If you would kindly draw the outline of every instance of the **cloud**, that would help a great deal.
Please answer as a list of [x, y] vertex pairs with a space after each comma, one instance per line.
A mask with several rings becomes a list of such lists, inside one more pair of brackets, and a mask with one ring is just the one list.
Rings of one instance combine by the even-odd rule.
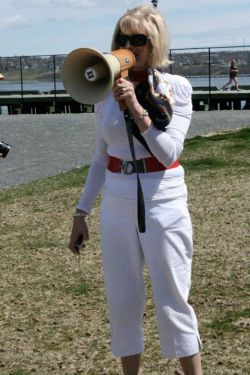
[[193, 11], [197, 13], [199, 10], [205, 17], [204, 10], [207, 9], [211, 10], [215, 15], [219, 11], [222, 17], [226, 10], [232, 8], [238, 8], [245, 9], [249, 8], [249, 0], [236, 0], [238, 1], [232, 0], [203, 0], [202, 2], [199, 0], [193, 0], [188, 2], [185, 0], [171, 1], [162, 0], [158, 1], [158, 10], [171, 11], [181, 11], [182, 13]]
[[83, 0], [65, 0], [64, 2], [66, 7], [67, 6], [77, 8], [89, 8], [94, 6], [96, 2], [95, 1]]
[[52, 5], [54, 2], [54, 0], [21, 0], [23, 1], [16, 0], [12, 0], [13, 7], [16, 9], [31, 8], [29, 9], [48, 7], [52, 6]]
[[91, 8], [98, 5], [102, 4], [104, 5], [102, 1], [98, 0], [23, 0], [21, 1], [17, 0], [13, 0], [13, 4], [15, 8], [21, 9], [26, 8], [33, 9], [50, 8], [54, 8], [58, 10], [60, 9], [75, 8]]
[[[29, 10], [33, 9], [50, 8], [54, 8], [58, 10], [66, 9], [87, 8], [97, 8], [101, 9], [114, 8], [120, 7], [119, 8], [130, 6], [134, 6], [134, 0], [123, 0], [122, 5], [119, 1], [115, 0], [21, 0], [23, 1], [17, 0], [12, 0], [12, 6], [16, 9], [20, 9], [29, 8]], [[148, 1], [144, 1], [144, 3], [148, 3]]]
[[17, 15], [13, 16], [0, 19], [0, 27], [1, 29], [18, 28], [26, 27], [30, 25], [31, 23], [29, 19], [28, 18], [21, 15]]
[[[151, 0], [125, 0], [121, 2], [116, 0], [1, 0], [0, 28], [3, 40], [11, 41], [2, 45], [2, 53], [8, 54], [17, 53], [47, 53], [63, 53], [80, 45], [89, 45], [100, 50], [108, 50], [115, 24], [121, 15], [128, 9], [140, 4], [150, 4]], [[158, 8], [166, 20], [170, 30], [172, 48], [203, 47], [219, 45], [239, 45], [244, 38], [246, 44], [250, 43], [249, 13], [250, 7], [249, 0], [202, 0], [192, 0], [188, 2], [184, 0], [173, 1], [169, 0], [158, 0]], [[24, 27], [29, 27], [29, 36], [27, 31]]]

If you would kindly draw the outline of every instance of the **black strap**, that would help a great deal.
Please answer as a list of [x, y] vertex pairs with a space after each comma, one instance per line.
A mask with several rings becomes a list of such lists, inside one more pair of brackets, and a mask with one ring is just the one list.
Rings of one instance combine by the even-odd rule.
[[135, 120], [131, 120], [133, 123], [132, 129], [132, 133], [136, 138], [147, 150], [152, 156], [154, 156], [149, 147], [147, 143], [141, 134], [139, 129], [137, 125], [134, 121]]
[[145, 209], [143, 193], [137, 167], [135, 153], [133, 139], [133, 135], [132, 130], [133, 126], [133, 122], [130, 117], [130, 114], [127, 108], [124, 111], [124, 116], [129, 144], [133, 162], [137, 177], [137, 210], [138, 224], [139, 232], [144, 233], [145, 233], [146, 229], [145, 220]]

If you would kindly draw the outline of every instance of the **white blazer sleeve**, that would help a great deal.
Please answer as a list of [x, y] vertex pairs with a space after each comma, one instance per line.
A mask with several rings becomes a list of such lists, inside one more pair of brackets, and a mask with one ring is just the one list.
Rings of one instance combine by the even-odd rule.
[[165, 132], [159, 130], [152, 125], [149, 129], [142, 133], [142, 134], [155, 157], [164, 165], [168, 166], [175, 162], [180, 156], [183, 149], [184, 141], [190, 124], [192, 112], [192, 102], [191, 98], [192, 92], [192, 88], [188, 80], [180, 76], [172, 76], [174, 80], [170, 83], [173, 96], [173, 114], [172, 119]]
[[96, 105], [95, 111], [96, 115], [97, 132], [96, 137], [96, 146], [93, 160], [90, 167], [85, 185], [83, 188], [82, 192], [77, 208], [82, 210], [87, 213], [91, 213], [90, 212], [97, 196], [101, 190], [104, 183], [105, 177], [105, 172], [107, 167], [108, 161], [108, 156], [106, 151], [107, 145], [102, 136], [100, 130], [100, 126], [102, 119], [102, 103]]

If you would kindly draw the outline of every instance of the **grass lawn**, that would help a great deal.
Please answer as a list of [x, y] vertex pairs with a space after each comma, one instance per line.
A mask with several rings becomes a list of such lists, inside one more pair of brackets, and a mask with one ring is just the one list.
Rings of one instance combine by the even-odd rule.
[[[89, 220], [91, 238], [80, 258], [71, 254], [67, 246], [75, 205], [79, 197], [88, 167], [58, 176], [11, 188], [0, 190], [0, 231], [1, 235], [0, 250], [1, 261], [0, 266], [1, 279], [0, 284], [0, 375], [116, 375], [121, 374], [120, 362], [110, 354], [108, 323], [100, 257], [99, 222], [99, 198]], [[202, 354], [204, 375], [246, 375], [249, 369], [249, 333], [250, 321], [248, 273], [249, 269], [250, 217], [250, 127], [236, 132], [226, 132], [208, 137], [197, 137], [187, 141], [181, 160], [186, 170], [186, 180], [189, 191], [189, 204], [194, 230], [193, 280], [190, 301], [196, 311], [203, 345]], [[178, 361], [161, 359], [150, 285], [148, 274], [145, 270], [148, 297], [145, 312], [145, 351], [143, 358], [141, 375], [181, 374]]]

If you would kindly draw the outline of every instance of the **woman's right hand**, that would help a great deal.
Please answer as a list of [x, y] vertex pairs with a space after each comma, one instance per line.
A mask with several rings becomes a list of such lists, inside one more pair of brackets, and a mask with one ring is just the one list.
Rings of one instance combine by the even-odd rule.
[[73, 222], [73, 223], [70, 240], [68, 246], [71, 251], [76, 254], [79, 254], [80, 250], [76, 247], [76, 243], [81, 237], [83, 242], [81, 246], [83, 247], [85, 246], [84, 242], [89, 240], [88, 226], [85, 220], [85, 216], [75, 216]]

